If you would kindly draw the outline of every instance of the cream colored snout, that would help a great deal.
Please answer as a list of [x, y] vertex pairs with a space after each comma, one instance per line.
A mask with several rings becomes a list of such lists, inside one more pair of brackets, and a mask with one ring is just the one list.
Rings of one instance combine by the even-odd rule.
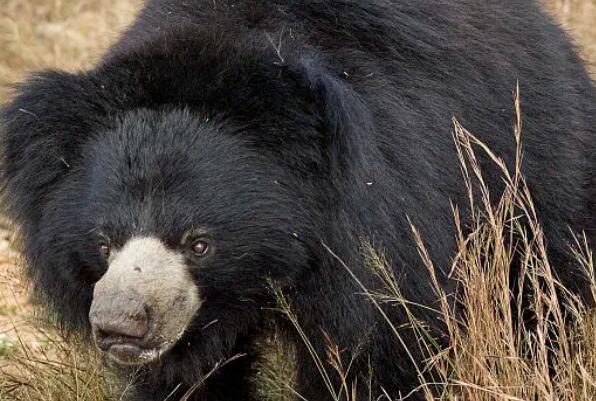
[[95, 285], [93, 300], [89, 315], [94, 339], [97, 347], [118, 363], [129, 365], [139, 365], [153, 362], [170, 349], [182, 336], [200, 307], [201, 302], [197, 287], [192, 280], [182, 255], [166, 247], [159, 239], [151, 237], [140, 237], [129, 240], [124, 247], [111, 255], [107, 272]]

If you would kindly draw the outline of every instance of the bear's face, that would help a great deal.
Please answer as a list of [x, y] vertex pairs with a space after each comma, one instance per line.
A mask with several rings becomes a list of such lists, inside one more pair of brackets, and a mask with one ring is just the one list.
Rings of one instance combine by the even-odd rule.
[[[291, 178], [265, 156], [257, 154], [223, 123], [200, 119], [188, 112], [135, 111], [129, 114], [110, 132], [99, 134], [84, 146], [79, 170], [73, 165], [70, 177], [48, 203], [46, 225], [55, 227], [61, 224], [69, 234], [54, 234], [54, 249], [69, 249], [77, 261], [66, 274], [80, 279], [83, 285], [94, 286], [88, 315], [96, 345], [118, 363], [136, 365], [153, 362], [176, 344], [187, 332], [200, 329], [198, 322], [204, 309], [215, 303], [222, 315], [215, 314], [213, 321], [225, 318], [226, 306], [246, 308], [267, 296], [270, 281], [289, 286], [307, 261], [305, 242], [308, 229], [299, 198], [292, 191]], [[73, 240], [73, 233], [79, 233], [80, 238]]]

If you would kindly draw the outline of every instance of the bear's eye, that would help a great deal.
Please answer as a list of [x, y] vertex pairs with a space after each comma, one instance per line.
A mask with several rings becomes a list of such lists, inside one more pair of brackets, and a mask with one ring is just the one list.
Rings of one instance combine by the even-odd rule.
[[99, 247], [100, 255], [106, 260], [109, 258], [111, 251], [110, 245], [106, 243], [101, 243]]
[[204, 256], [208, 253], [209, 249], [209, 244], [203, 240], [199, 240], [193, 243], [192, 249], [193, 253], [198, 256]]

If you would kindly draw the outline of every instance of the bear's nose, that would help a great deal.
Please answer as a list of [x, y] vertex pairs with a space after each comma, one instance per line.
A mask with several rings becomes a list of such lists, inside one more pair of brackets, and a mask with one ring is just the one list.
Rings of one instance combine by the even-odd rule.
[[113, 346], [127, 344], [141, 345], [149, 332], [150, 318], [149, 311], [145, 304], [137, 304], [132, 307], [120, 308], [104, 308], [100, 306], [96, 307], [92, 306], [89, 316], [93, 334], [97, 347], [103, 351], [107, 351]]

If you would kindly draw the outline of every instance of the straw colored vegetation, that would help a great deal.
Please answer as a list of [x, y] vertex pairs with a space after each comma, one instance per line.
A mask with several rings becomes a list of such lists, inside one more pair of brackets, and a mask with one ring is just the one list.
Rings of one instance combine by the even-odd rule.
[[118, 32], [129, 23], [142, 0], [1, 0], [0, 5], [0, 87], [0, 102], [7, 96], [6, 85], [22, 79], [29, 72], [45, 68], [63, 68], [72, 71], [90, 66], [117, 36]]
[[[451, 276], [458, 281], [461, 290], [454, 304], [453, 294], [446, 294], [435, 280], [434, 289], [440, 301], [438, 311], [447, 326], [448, 347], [438, 347], [437, 342], [423, 321], [417, 319], [414, 310], [426, 306], [413, 304], [403, 297], [397, 279], [381, 254], [369, 248], [369, 267], [385, 285], [383, 290], [374, 292], [362, 286], [362, 294], [375, 304], [393, 329], [396, 347], [404, 346], [399, 333], [406, 327], [414, 331], [418, 340], [416, 345], [427, 358], [425, 364], [416, 366], [421, 385], [417, 390], [424, 393], [427, 401], [591, 401], [596, 399], [596, 311], [587, 309], [586, 305], [556, 280], [547, 255], [544, 236], [532, 202], [532, 197], [521, 173], [522, 147], [521, 111], [516, 100], [518, 121], [511, 139], [517, 143], [516, 164], [509, 167], [469, 131], [454, 120], [454, 138], [463, 173], [463, 179], [469, 191], [469, 206], [473, 213], [472, 224], [464, 227], [457, 208], [454, 204], [458, 250], [450, 267]], [[352, 396], [355, 384], [347, 379], [336, 389], [329, 379], [332, 371], [343, 378], [348, 377], [349, 363], [335, 344], [329, 343], [327, 355], [312, 355], [329, 387], [331, 398], [337, 401], [370, 401], [378, 399], [375, 395], [369, 400], [357, 400]], [[592, 252], [587, 248], [584, 237], [578, 234], [572, 248], [577, 264], [590, 282], [592, 296], [596, 298], [596, 280]], [[503, 193], [495, 194], [485, 183], [482, 170], [476, 161], [487, 155], [501, 172], [505, 187]], [[412, 234], [416, 240], [421, 260], [433, 277], [439, 266], [435, 266], [426, 251], [425, 242], [413, 225]], [[521, 298], [512, 294], [511, 270], [514, 258], [519, 265], [519, 288], [526, 288], [524, 306]], [[382, 311], [387, 304], [404, 309], [409, 319], [408, 323], [390, 321]], [[300, 331], [300, 322], [281, 292], [277, 292], [281, 309]], [[534, 317], [529, 325], [515, 316], [522, 316], [522, 310], [530, 311]], [[293, 401], [290, 388], [284, 399]], [[456, 313], [454, 305], [462, 307], [462, 314]], [[277, 384], [285, 378], [288, 389], [287, 377], [278, 377]], [[343, 267], [351, 274], [349, 265]]]
[[[418, 345], [428, 357], [424, 366], [418, 366], [421, 388], [429, 400], [502, 401], [593, 401], [596, 396], [596, 315], [557, 282], [546, 254], [545, 240], [519, 166], [505, 166], [498, 155], [494, 154], [454, 120], [454, 140], [461, 162], [464, 181], [470, 189], [470, 205], [475, 212], [472, 222], [457, 231], [458, 251], [450, 268], [463, 289], [458, 300], [463, 307], [463, 315], [456, 315], [450, 307], [449, 295], [436, 288], [437, 296], [442, 300], [440, 311], [446, 324], [449, 348], [439, 350], [423, 323], [411, 312], [409, 325], [420, 337]], [[0, 286], [0, 400], [35, 401], [113, 401], [125, 398], [128, 383], [117, 382], [102, 368], [98, 355], [75, 339], [65, 339], [51, 327], [28, 296], [26, 281], [22, 280], [19, 255], [10, 246], [14, 236], [5, 221], [0, 221]], [[74, 70], [91, 65], [132, 17], [140, 4], [137, 0], [2, 0], [0, 16], [0, 102], [5, 101], [10, 92], [5, 86], [22, 78], [29, 72], [41, 68], [56, 67]], [[548, 0], [548, 6], [573, 34], [591, 65], [596, 66], [596, 0]], [[290, 347], [273, 338], [264, 347], [272, 350], [259, 375], [264, 399], [275, 401], [298, 399], [292, 391], [293, 375]], [[382, 255], [370, 248], [369, 265], [385, 284], [385, 291], [372, 293], [363, 287], [362, 293], [380, 306], [388, 304], [411, 311], [416, 309], [404, 298]], [[510, 265], [514, 258], [521, 262], [520, 280], [525, 282], [531, 296], [529, 307], [536, 318], [531, 328], [514, 318], [521, 306], [510, 292]], [[494, 193], [485, 185], [476, 159], [487, 154], [501, 171], [506, 187], [502, 193]], [[349, 365], [338, 348], [330, 342], [327, 355], [314, 355], [324, 378], [335, 372], [342, 376]], [[578, 265], [586, 272], [596, 298], [596, 279], [591, 251], [586, 248], [582, 234], [577, 232], [577, 240], [573, 247]], [[413, 226], [412, 234], [418, 241], [421, 261], [431, 272], [438, 268], [427, 256], [424, 243], [433, 239], [419, 237]], [[353, 384], [346, 381], [341, 387], [329, 389], [335, 400], [358, 401], [351, 397]], [[518, 109], [520, 120], [511, 137], [518, 144], [517, 161], [523, 153], [522, 111]], [[280, 292], [280, 311], [301, 326]], [[454, 220], [459, 223], [458, 205], [454, 205]], [[401, 346], [396, 330], [395, 347]]]

